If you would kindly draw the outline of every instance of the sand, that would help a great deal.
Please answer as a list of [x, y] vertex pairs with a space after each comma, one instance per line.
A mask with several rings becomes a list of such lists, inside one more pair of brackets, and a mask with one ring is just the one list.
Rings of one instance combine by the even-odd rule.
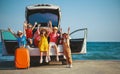
[[0, 62], [0, 74], [120, 74], [120, 60], [113, 61], [113, 60], [106, 61], [102, 60], [103, 61], [98, 60], [100, 61], [96, 60], [97, 61], [93, 60], [87, 60], [82, 61], [73, 61], [73, 67], [71, 68], [66, 68], [66, 65], [61, 65], [61, 63], [50, 63], [50, 65], [45, 65], [39, 66], [41, 65], [35, 66], [31, 66], [30, 68], [26, 69], [16, 69], [14, 66], [14, 62], [7, 62], [9, 61]]

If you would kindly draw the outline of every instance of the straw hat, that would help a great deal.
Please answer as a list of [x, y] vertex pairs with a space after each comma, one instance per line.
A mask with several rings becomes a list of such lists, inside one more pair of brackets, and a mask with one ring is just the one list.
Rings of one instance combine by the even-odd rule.
[[18, 33], [22, 33], [22, 31], [20, 30], [18, 30]]
[[18, 29], [17, 34], [22, 33], [23, 33], [20, 29], [19, 31]]
[[53, 27], [54, 30], [58, 30], [58, 28], [57, 27]]

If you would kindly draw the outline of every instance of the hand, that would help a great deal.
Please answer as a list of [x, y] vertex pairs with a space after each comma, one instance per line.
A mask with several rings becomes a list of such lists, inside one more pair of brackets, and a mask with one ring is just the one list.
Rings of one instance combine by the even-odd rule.
[[37, 25], [37, 22], [35, 22], [35, 25]]
[[52, 26], [52, 22], [50, 20], [48, 24], [49, 24], [49, 28], [50, 27]]
[[24, 25], [26, 28], [27, 24], [27, 21], [24, 21]]
[[68, 31], [70, 31], [70, 27], [68, 27]]
[[68, 34], [70, 34], [70, 27], [68, 27]]
[[42, 24], [38, 24], [38, 27], [42, 26], [40, 25]]

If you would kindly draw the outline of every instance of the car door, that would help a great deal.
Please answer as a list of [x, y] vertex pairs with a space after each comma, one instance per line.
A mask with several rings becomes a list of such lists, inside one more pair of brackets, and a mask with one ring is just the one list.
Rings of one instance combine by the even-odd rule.
[[70, 42], [71, 52], [74, 53], [82, 53], [82, 54], [86, 53], [86, 44], [87, 32], [87, 28], [82, 28], [84, 29], [78, 29], [70, 33], [70, 39], [71, 37]]

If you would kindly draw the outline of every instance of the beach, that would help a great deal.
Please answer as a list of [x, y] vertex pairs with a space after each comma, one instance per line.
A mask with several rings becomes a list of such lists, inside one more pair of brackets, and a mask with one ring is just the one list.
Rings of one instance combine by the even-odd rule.
[[14, 62], [12, 61], [8, 61], [0, 62], [0, 74], [119, 74], [120, 72], [120, 60], [106, 60], [108, 61], [104, 60], [106, 61], [102, 60], [84, 60], [82, 61], [73, 61], [73, 67], [71, 68], [66, 68], [66, 65], [61, 65], [61, 63], [50, 63], [49, 65], [35, 66], [31, 66], [30, 68], [26, 69], [16, 69], [14, 65]]

